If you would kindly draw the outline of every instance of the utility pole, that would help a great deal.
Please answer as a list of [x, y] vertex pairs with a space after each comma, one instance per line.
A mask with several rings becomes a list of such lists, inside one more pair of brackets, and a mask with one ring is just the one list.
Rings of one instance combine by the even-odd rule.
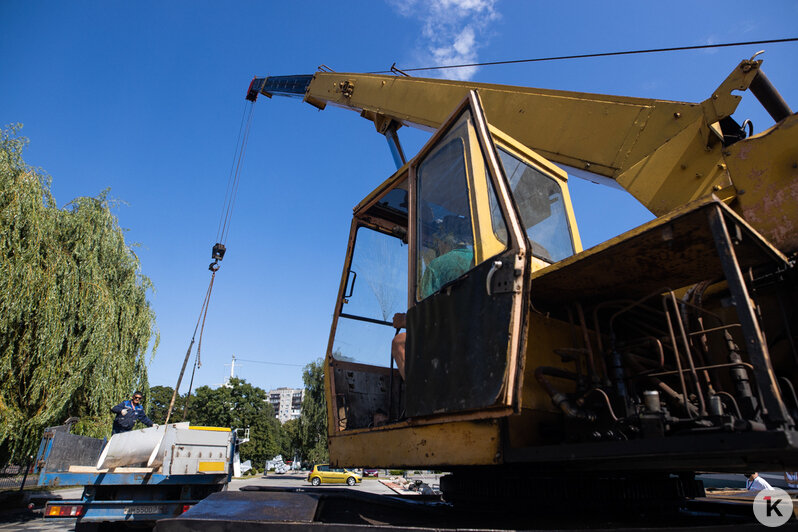
[[[234, 354], [232, 356], [230, 367], [230, 374], [226, 381], [225, 385], [229, 385], [231, 379], [235, 378], [235, 368], [236, 358]], [[225, 364], [226, 367], [229, 364]]]

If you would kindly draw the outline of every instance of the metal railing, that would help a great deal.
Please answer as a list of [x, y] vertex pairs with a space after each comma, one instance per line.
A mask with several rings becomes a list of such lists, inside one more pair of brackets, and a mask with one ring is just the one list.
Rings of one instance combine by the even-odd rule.
[[0, 467], [0, 491], [21, 490], [26, 486], [36, 486], [38, 479], [38, 474], [33, 474], [33, 462], [23, 466], [10, 464]]

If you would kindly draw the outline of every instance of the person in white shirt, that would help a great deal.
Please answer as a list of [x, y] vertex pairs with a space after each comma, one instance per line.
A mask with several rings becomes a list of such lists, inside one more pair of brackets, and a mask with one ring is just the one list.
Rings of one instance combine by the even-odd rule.
[[757, 472], [747, 473], [745, 474], [748, 479], [746, 483], [746, 488], [748, 491], [752, 491], [756, 492], [764, 490], [773, 490], [772, 486], [763, 478], [759, 476]]

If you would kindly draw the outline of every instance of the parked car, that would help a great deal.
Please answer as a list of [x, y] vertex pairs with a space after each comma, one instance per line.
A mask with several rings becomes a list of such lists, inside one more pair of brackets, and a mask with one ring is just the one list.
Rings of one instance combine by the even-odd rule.
[[363, 472], [363, 476], [366, 477], [379, 477], [379, 469], [364, 469]]
[[317, 486], [322, 483], [345, 483], [351, 487], [362, 481], [362, 477], [353, 471], [343, 468], [334, 468], [327, 464], [316, 464], [309, 474], [307, 479], [313, 486]]

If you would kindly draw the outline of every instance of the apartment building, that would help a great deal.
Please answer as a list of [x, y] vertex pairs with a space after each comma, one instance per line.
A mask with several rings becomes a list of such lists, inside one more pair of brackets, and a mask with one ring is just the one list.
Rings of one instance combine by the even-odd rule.
[[269, 391], [269, 400], [273, 407], [276, 416], [282, 424], [291, 419], [297, 419], [300, 415], [302, 401], [304, 397], [304, 389], [298, 389], [282, 387]]

